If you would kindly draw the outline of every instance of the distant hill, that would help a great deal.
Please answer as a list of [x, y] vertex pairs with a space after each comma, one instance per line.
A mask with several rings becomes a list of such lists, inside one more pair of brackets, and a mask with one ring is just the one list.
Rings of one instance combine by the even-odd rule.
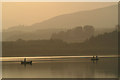
[[61, 27], [65, 28], [69, 28], [81, 25], [81, 26], [84, 25], [92, 25], [96, 27], [94, 28], [104, 28], [108, 27], [106, 28], [111, 28], [116, 25], [118, 24], [117, 21], [118, 20], [117, 17], [118, 19], [117, 13], [118, 15], [118, 11], [117, 4], [115, 7], [115, 5], [113, 6], [102, 8], [97, 9], [88, 11], [82, 11], [74, 13], [62, 15], [54, 17], [48, 20], [44, 21], [40, 23], [33, 24], [32, 26], [36, 27], [36, 29], [40, 29], [40, 27], [49, 28], [53, 27], [56, 28], [56, 27], [61, 28]]
[[2, 45], [2, 50], [3, 56], [45, 56], [66, 55], [85, 55], [83, 56], [88, 55], [114, 55], [116, 54], [117, 56], [118, 50], [118, 35], [117, 31], [114, 31], [110, 33], [105, 33], [105, 34], [94, 37], [92, 37], [88, 40], [87, 40], [83, 43], [69, 43], [69, 44], [61, 40], [31, 40], [27, 41], [20, 39], [16, 41], [7, 42], [3, 42]]
[[84, 42], [84, 41], [89, 39], [90, 38], [94, 36], [94, 34], [95, 30], [93, 26], [87, 25], [83, 27], [81, 26], [71, 29], [70, 29], [66, 31], [60, 31], [62, 32], [52, 34], [51, 39], [56, 40], [54, 39], [59, 39], [64, 41], [68, 43], [73, 43], [80, 42]]
[[[55, 30], [49, 31], [48, 29], [70, 29], [75, 27], [78, 26], [90, 25], [94, 26], [96, 31], [95, 34], [95, 35], [100, 34], [105, 32], [109, 32], [113, 31], [114, 27], [114, 26], [118, 24], [117, 22], [118, 14], [118, 10], [117, 5], [113, 5], [113, 6], [106, 7], [93, 10], [86, 11], [82, 11], [68, 14], [60, 15], [56, 16], [52, 18], [39, 23], [36, 23], [30, 26], [26, 26], [22, 25], [12, 27], [4, 31], [3, 32], [3, 40], [8, 41], [15, 40], [21, 38], [26, 40], [30, 40], [31, 38], [34, 39], [39, 39], [38, 37], [42, 37], [44, 38], [40, 38], [43, 39], [49, 39], [50, 38], [52, 34], [50, 34], [56, 32], [55, 31]], [[44, 30], [44, 33], [43, 33], [37, 31], [43, 31], [41, 30]], [[36, 30], [38, 33], [37, 34], [40, 34], [38, 35], [36, 35], [36, 34]], [[41, 35], [43, 35], [44, 34], [45, 38]], [[61, 31], [59, 30], [57, 31], [56, 31], [57, 32]], [[49, 32], [51, 33], [49, 34], [48, 34]], [[31, 34], [32, 32], [32, 36]]]
[[79, 26], [88, 25], [92, 25], [96, 27], [94, 28], [114, 28], [112, 27], [118, 24], [117, 22], [118, 14], [117, 16], [118, 12], [118, 6], [116, 5], [112, 5], [114, 6], [110, 6], [102, 8], [92, 10], [86, 11], [82, 11], [68, 14], [60, 15], [56, 16], [52, 18], [39, 23], [36, 23], [30, 26], [27, 26], [21, 25], [10, 28], [7, 30], [20, 30], [24, 31], [25, 30], [27, 31], [43, 29], [56, 28], [69, 28]]
[[32, 31], [22, 31], [20, 30], [16, 31], [18, 30], [12, 31], [3, 31], [2, 34], [3, 35], [2, 38], [3, 41], [15, 41], [19, 39], [28, 40], [39, 40], [46, 39], [50, 39], [52, 34], [55, 33], [62, 31], [65, 31], [62, 29], [41, 29], [43, 30], [38, 30], [34, 31], [30, 32]]

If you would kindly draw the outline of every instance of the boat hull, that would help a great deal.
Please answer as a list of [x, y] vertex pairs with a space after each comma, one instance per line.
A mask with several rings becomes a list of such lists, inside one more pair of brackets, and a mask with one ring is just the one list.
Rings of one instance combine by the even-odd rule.
[[90, 59], [93, 60], [100, 60], [98, 59]]
[[21, 64], [32, 64], [32, 61], [28, 61], [28, 62], [21, 61]]

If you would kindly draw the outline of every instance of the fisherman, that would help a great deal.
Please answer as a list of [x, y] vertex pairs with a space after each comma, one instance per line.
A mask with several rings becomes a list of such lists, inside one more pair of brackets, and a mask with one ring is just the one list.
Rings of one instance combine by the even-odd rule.
[[26, 58], [24, 58], [24, 62], [26, 62]]
[[98, 56], [96, 56], [96, 59], [98, 59]]

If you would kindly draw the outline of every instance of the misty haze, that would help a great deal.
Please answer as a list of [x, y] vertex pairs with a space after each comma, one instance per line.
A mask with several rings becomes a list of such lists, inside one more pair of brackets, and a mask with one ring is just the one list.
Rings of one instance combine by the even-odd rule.
[[2, 39], [2, 43], [3, 73], [3, 77], [6, 78], [118, 78], [118, 69], [117, 71], [118, 66], [117, 62], [118, 50], [118, 36], [119, 32], [118, 27], [119, 29], [118, 20], [118, 4], [111, 2], [94, 2], [96, 3], [90, 2], [76, 2], [71, 3], [67, 2], [66, 3], [62, 2], [54, 2], [56, 3], [49, 2], [45, 3], [43, 2], [33, 3], [35, 2], [27, 3], [23, 3], [25, 2], [20, 3], [14, 2], [16, 3], [3, 3], [3, 22]]

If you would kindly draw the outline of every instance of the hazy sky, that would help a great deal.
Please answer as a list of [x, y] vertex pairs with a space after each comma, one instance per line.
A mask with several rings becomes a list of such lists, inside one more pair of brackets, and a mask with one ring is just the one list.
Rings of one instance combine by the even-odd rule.
[[63, 14], [71, 13], [79, 11], [90, 10], [94, 9], [108, 6], [113, 5], [118, 3], [108, 2], [104, 2], [106, 3], [100, 2], [88, 2], [90, 3], [86, 2], [3, 2], [2, 7], [2, 15], [3, 29], [6, 29], [13, 26], [20, 25], [30, 25], [36, 23], [41, 22], [50, 18], [56, 16]]

